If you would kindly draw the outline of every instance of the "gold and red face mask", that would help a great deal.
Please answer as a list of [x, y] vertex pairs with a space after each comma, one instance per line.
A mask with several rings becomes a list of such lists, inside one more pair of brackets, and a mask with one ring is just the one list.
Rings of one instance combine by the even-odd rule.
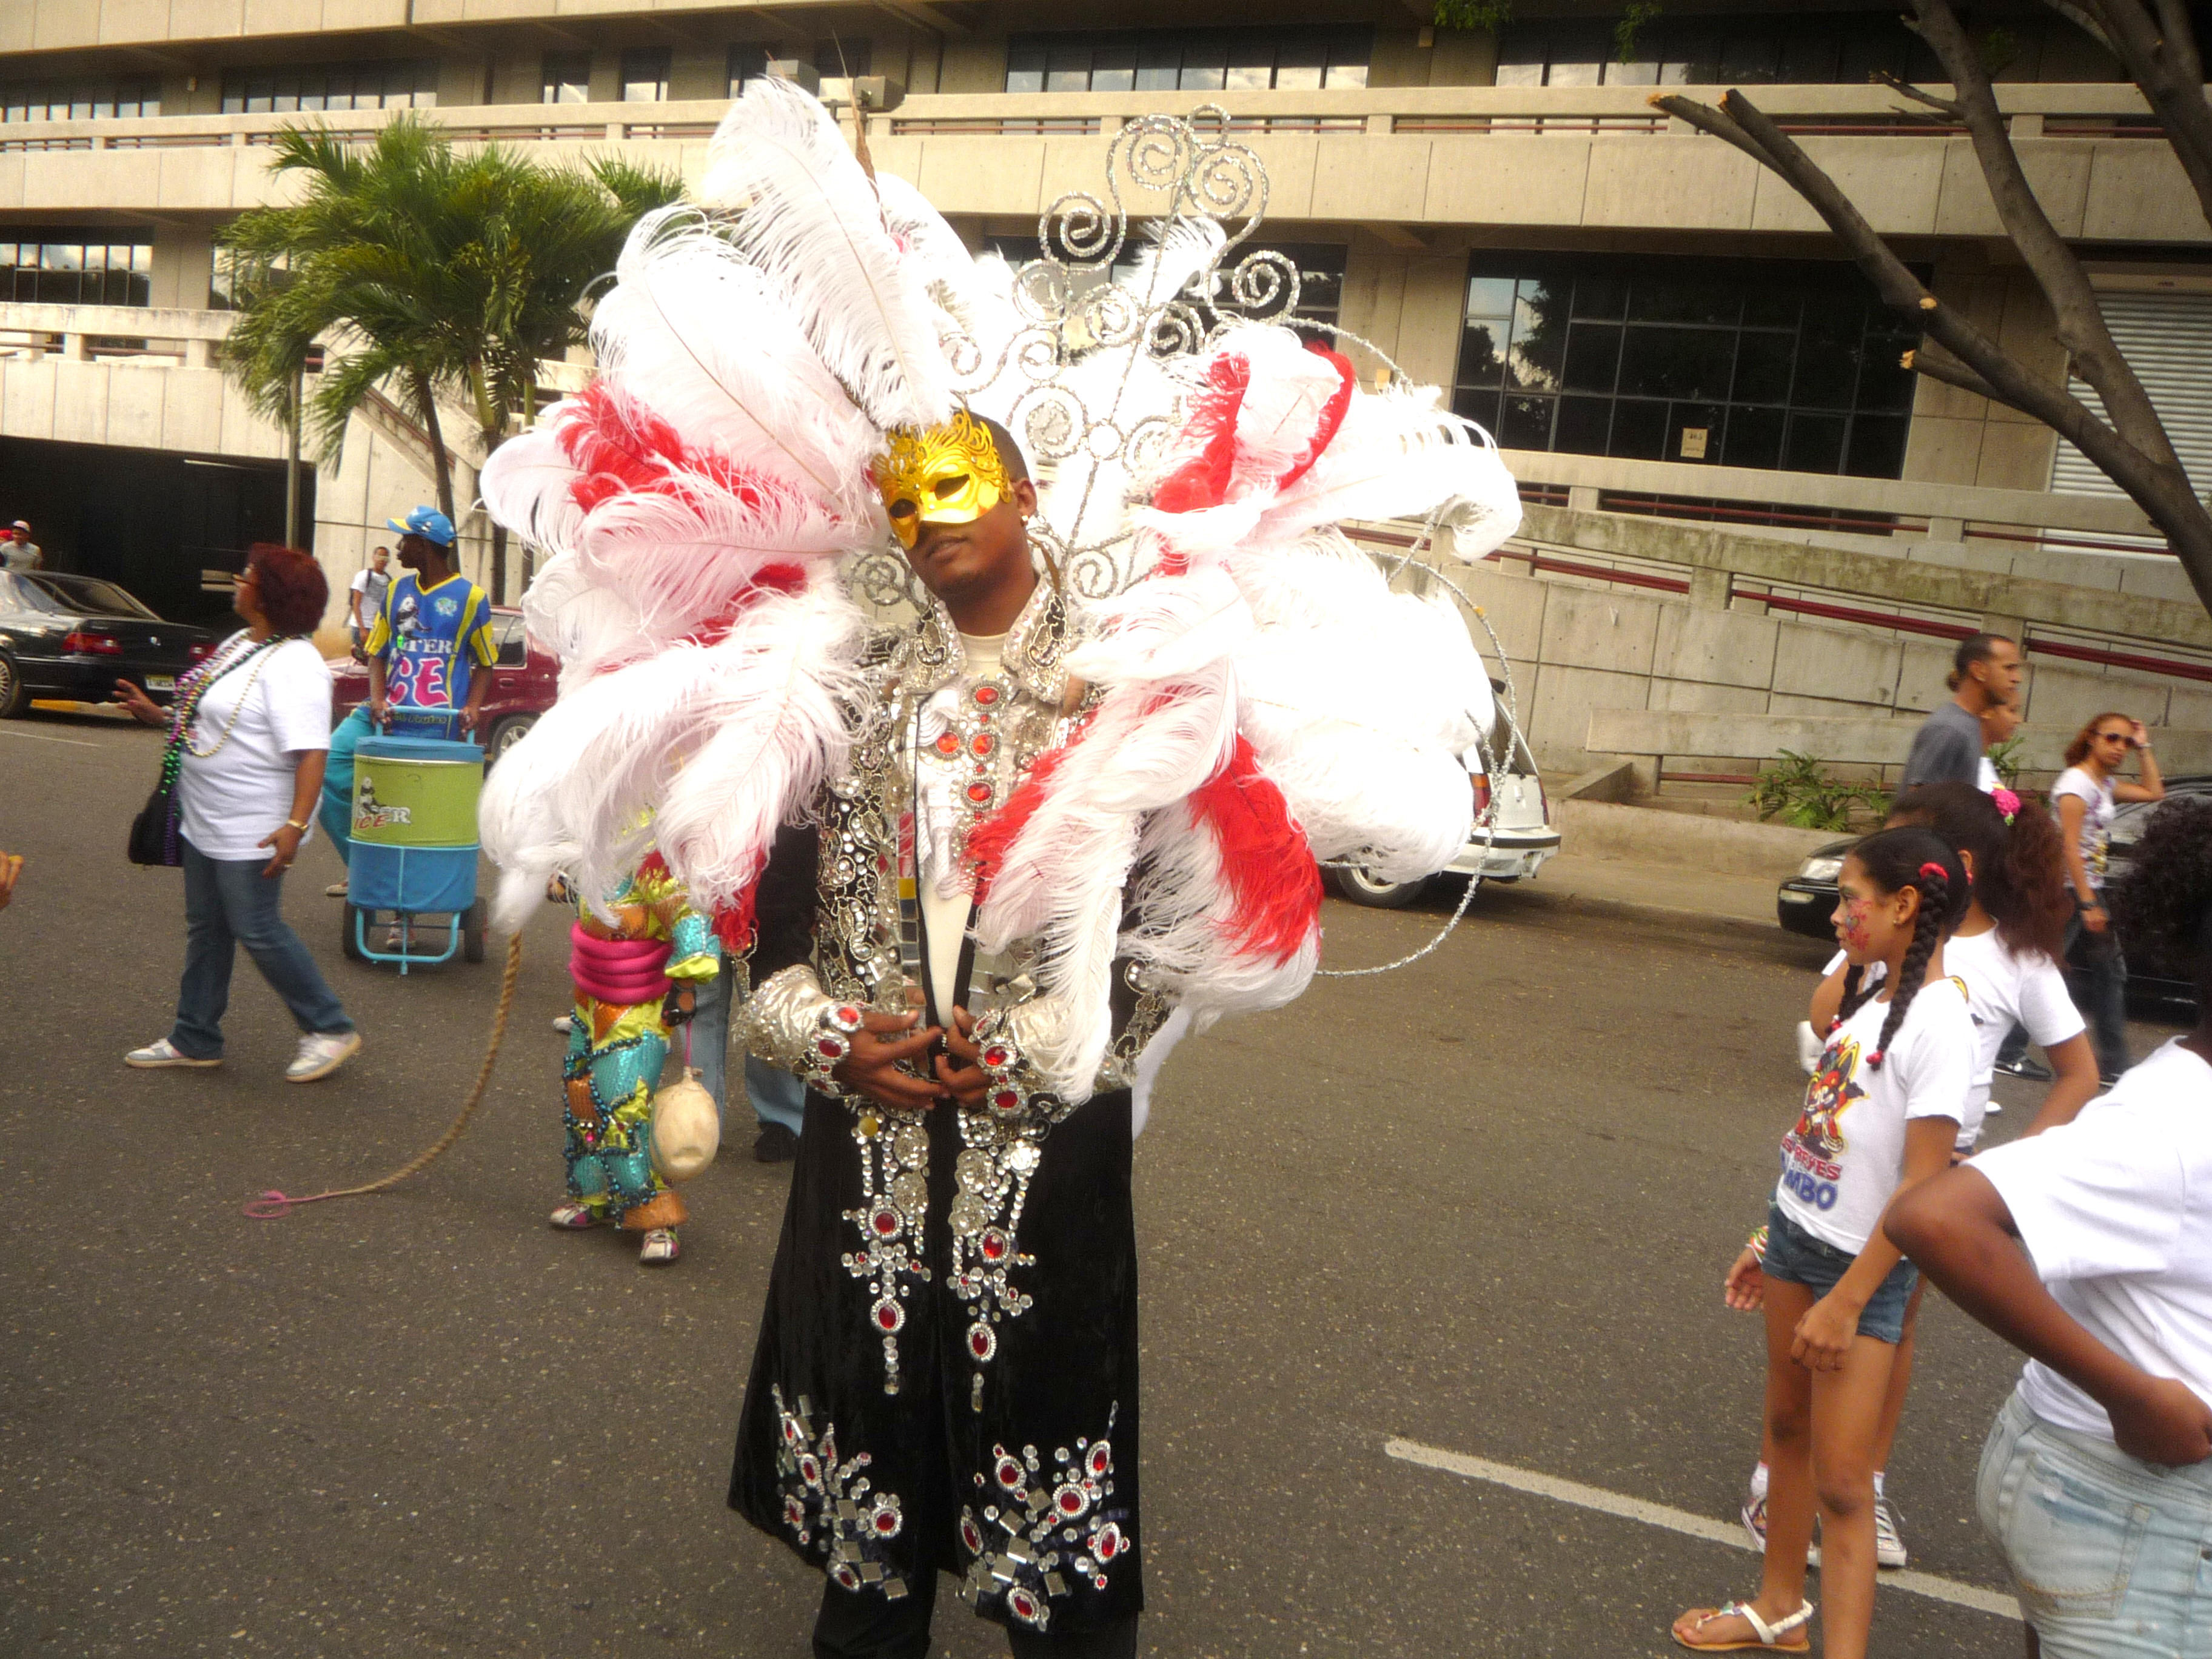
[[874, 473], [893, 531], [903, 547], [914, 548], [925, 522], [957, 524], [972, 522], [1012, 495], [1012, 485], [989, 431], [965, 410], [957, 410], [949, 421], [927, 430], [896, 429], [890, 434], [888, 450], [875, 464]]

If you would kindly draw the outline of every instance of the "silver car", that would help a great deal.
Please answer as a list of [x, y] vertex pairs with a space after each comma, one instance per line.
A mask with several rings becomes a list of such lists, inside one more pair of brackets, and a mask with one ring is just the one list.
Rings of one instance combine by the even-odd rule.
[[[1486, 775], [1471, 750], [1469, 773], [1474, 821], [1458, 855], [1439, 873], [1500, 881], [1532, 878], [1560, 848], [1560, 835], [1552, 825], [1547, 801], [1533, 755], [1501, 712], [1492, 729], [1489, 753], [1506, 757]], [[1352, 860], [1331, 866], [1338, 892], [1352, 902], [1376, 908], [1399, 908], [1414, 902], [1434, 878], [1401, 882], [1384, 880]], [[1481, 822], [1486, 809], [1492, 809], [1487, 824]]]

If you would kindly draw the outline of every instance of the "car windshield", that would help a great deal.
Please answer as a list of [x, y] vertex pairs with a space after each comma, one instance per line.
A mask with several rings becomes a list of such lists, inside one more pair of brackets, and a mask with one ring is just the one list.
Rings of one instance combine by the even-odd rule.
[[[42, 590], [58, 601], [60, 607], [76, 614], [114, 616], [159, 621], [158, 616], [124, 589], [112, 583], [93, 578], [40, 573], [16, 578], [26, 586]], [[43, 605], [37, 608], [52, 609], [56, 607]]]

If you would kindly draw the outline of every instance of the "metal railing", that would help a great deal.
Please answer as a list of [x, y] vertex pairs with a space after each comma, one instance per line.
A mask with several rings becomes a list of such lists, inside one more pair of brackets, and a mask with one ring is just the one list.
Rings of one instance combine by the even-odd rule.
[[[1465, 86], [1243, 92], [921, 94], [866, 118], [872, 139], [949, 136], [1110, 136], [1133, 117], [1184, 112], [1201, 100], [1222, 106], [1237, 131], [1264, 134], [1341, 134], [1421, 138], [1536, 134], [1635, 138], [1693, 137], [1686, 126], [1650, 109], [1644, 88]], [[443, 105], [422, 112], [466, 142], [696, 143], [712, 133], [728, 101], [718, 100], [561, 106], [556, 119], [544, 104]], [[281, 128], [308, 122], [366, 137], [404, 111], [357, 111], [88, 118], [38, 123], [34, 132], [0, 135], [0, 152], [263, 145]], [[2161, 136], [2157, 120], [2131, 83], [2005, 83], [1995, 89], [2019, 137], [2126, 141]], [[1890, 91], [1876, 86], [1785, 85], [1759, 88], [1759, 102], [1785, 131], [1809, 137], [1868, 137], [1923, 141], [1954, 136], [1952, 126], [1917, 115]], [[1710, 98], [1726, 88], [1669, 88]]]

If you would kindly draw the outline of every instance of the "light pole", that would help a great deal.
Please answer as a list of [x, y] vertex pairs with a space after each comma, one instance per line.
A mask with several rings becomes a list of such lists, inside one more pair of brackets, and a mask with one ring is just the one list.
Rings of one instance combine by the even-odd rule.
[[286, 547], [299, 548], [299, 473], [301, 438], [302, 404], [306, 362], [304, 356], [296, 363], [292, 382], [288, 437], [283, 539]]

